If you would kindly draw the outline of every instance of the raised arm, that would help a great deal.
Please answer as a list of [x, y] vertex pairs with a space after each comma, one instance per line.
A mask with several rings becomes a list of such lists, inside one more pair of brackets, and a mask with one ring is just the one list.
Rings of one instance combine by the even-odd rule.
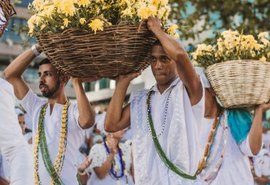
[[21, 100], [27, 93], [29, 89], [25, 82], [23, 81], [22, 76], [23, 73], [28, 66], [38, 53], [36, 48], [32, 49], [29, 49], [25, 51], [16, 58], [4, 71], [4, 75], [7, 81], [13, 85], [15, 94], [17, 98]]
[[72, 81], [73, 85], [77, 100], [78, 107], [79, 113], [79, 123], [81, 127], [85, 129], [93, 126], [95, 122], [95, 113], [86, 95], [82, 85], [82, 81], [80, 79], [76, 78], [72, 78]]
[[170, 58], [175, 61], [177, 67], [177, 71], [180, 78], [183, 82], [188, 92], [190, 99], [192, 105], [194, 105], [199, 102], [199, 101], [202, 97], [202, 86], [194, 68], [185, 49], [181, 46], [179, 42], [177, 41], [172, 37], [163, 31], [160, 25], [160, 21], [156, 18], [150, 16], [147, 22], [148, 29], [154, 33], [154, 34], [160, 42], [164, 50], [168, 56]]
[[270, 103], [264, 103], [255, 108], [254, 117], [250, 132], [249, 133], [249, 140], [250, 148], [253, 154], [255, 155], [259, 153], [262, 143], [262, 139], [263, 127], [262, 120], [263, 114], [266, 110], [270, 109]]
[[130, 106], [129, 104], [123, 108], [124, 101], [127, 89], [131, 80], [135, 78], [140, 74], [138, 73], [134, 73], [132, 74], [127, 75], [123, 76], [120, 76], [117, 81], [116, 88], [109, 105], [108, 108], [106, 115], [105, 122], [105, 130], [109, 132], [114, 132], [125, 129], [126, 128], [130, 125]]

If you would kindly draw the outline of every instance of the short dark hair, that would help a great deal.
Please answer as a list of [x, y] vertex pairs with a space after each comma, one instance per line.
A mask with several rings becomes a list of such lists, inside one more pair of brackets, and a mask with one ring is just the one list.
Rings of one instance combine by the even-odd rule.
[[23, 113], [19, 113], [18, 116], [18, 117], [23, 116], [25, 115]]
[[47, 58], [44, 59], [39, 62], [39, 66], [43, 65], [44, 64], [51, 64], [50, 60]]

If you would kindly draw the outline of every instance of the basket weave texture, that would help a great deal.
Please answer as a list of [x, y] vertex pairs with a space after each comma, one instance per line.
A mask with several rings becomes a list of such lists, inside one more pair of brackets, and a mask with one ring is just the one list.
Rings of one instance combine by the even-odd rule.
[[0, 16], [1, 19], [6, 19], [5, 21], [3, 20], [0, 21], [1, 22], [5, 22], [2, 26], [2, 23], [1, 23], [0, 28], [0, 38], [4, 32], [5, 29], [8, 24], [8, 22], [12, 15], [16, 14], [16, 12], [12, 5], [10, 4], [10, 0], [0, 0], [0, 8], [2, 11], [3, 15]]
[[266, 62], [262, 62], [254, 60], [233, 60], [228, 62], [219, 63], [209, 66], [206, 70], [206, 74], [218, 98], [222, 104], [224, 108], [236, 108], [249, 107], [263, 103], [269, 101], [270, 97], [270, 63]]
[[151, 34], [143, 25], [138, 32], [138, 25], [119, 24], [121, 25], [113, 25], [107, 28], [103, 31], [99, 31], [95, 34], [83, 30], [75, 29], [68, 29], [62, 33], [44, 34], [38, 36], [39, 43], [45, 53], [55, 67], [74, 77], [89, 78], [114, 78], [120, 75], [129, 73], [145, 69], [149, 64], [146, 58], [147, 58], [151, 48], [156, 39]]

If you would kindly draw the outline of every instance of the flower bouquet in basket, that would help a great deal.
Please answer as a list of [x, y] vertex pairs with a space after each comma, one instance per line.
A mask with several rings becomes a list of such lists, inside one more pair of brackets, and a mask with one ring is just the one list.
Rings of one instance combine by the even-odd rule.
[[[147, 67], [149, 64], [146, 60], [149, 51], [155, 40], [155, 39], [147, 29], [145, 25], [140, 24], [142, 20], [146, 19], [150, 16], [156, 16], [161, 20], [163, 25], [166, 23], [170, 9], [168, 5], [168, 0], [34, 0], [29, 7], [33, 11], [33, 16], [28, 20], [29, 34], [37, 37], [40, 45], [45, 53], [51, 61], [53, 65], [74, 77], [90, 77], [103, 78], [101, 77], [113, 78], [121, 74], [125, 74], [141, 70]], [[176, 28], [173, 24], [171, 27], [167, 27], [167, 31], [175, 35]]]
[[256, 38], [251, 35], [243, 35], [236, 31], [229, 30], [223, 32], [215, 45], [206, 45], [204, 44], [198, 45], [197, 49], [192, 54], [193, 61], [198, 65], [206, 68], [206, 74], [213, 88], [223, 107], [227, 108], [248, 107], [266, 102], [268, 102], [270, 98], [270, 49], [269, 34], [266, 32], [260, 33]]

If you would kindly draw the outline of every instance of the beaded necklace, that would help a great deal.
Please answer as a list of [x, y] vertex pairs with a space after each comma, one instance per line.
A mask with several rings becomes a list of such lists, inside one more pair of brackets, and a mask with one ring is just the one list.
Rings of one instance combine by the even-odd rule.
[[[161, 129], [160, 133], [155, 136], [156, 137], [158, 138], [159, 137], [162, 135], [165, 129], [166, 122], [167, 120], [167, 116], [169, 103], [170, 97], [172, 91], [172, 87], [169, 91], [169, 93], [166, 99], [165, 104], [164, 114], [162, 115], [164, 115], [163, 120], [161, 125]], [[152, 133], [151, 130], [150, 124], [148, 124], [148, 126], [149, 132]], [[151, 104], [151, 97], [149, 100], [149, 104]], [[148, 123], [150, 123], [149, 120], [148, 118]], [[153, 91], [152, 89], [151, 87], [151, 91]], [[149, 118], [149, 116], [146, 117]], [[151, 133], [152, 136], [153, 138], [153, 136]]]
[[158, 138], [155, 130], [153, 121], [151, 113], [151, 97], [153, 93], [153, 92], [152, 88], [148, 93], [147, 98], [147, 114], [148, 120], [153, 141], [157, 152], [160, 158], [168, 168], [180, 176], [184, 178], [193, 180], [197, 178], [195, 177], [205, 168], [206, 162], [209, 156], [210, 152], [211, 151], [209, 151], [213, 143], [214, 139], [213, 139], [218, 125], [217, 116], [213, 124], [212, 130], [208, 138], [208, 142], [205, 148], [204, 152], [204, 156], [200, 163], [199, 164], [196, 172], [194, 175], [190, 175], [186, 173], [182, 170], [180, 169], [169, 160], [162, 148], [158, 140]]
[[[122, 155], [122, 151], [119, 146], [117, 146], [118, 148], [118, 153], [120, 161], [121, 172], [120, 175], [117, 175], [117, 171], [114, 170], [114, 163], [112, 163], [110, 171], [110, 175], [111, 175], [116, 179], [118, 180], [124, 176], [124, 171], [125, 169]], [[106, 138], [103, 139], [104, 143], [103, 141], [105, 147], [108, 154], [110, 154], [110, 151], [107, 144], [106, 143]]]
[[[227, 144], [228, 136], [228, 132], [227, 117], [226, 110], [222, 116], [223, 118], [219, 118], [222, 119], [222, 123], [221, 123], [223, 131], [223, 139], [222, 137], [223, 144], [221, 153], [217, 156], [219, 156], [219, 158], [215, 165], [209, 166], [209, 170], [207, 172], [205, 171], [202, 172], [203, 177], [204, 175], [203, 179], [208, 182], [214, 179], [216, 176], [223, 162], [224, 158], [224, 156]], [[207, 166], [213, 162], [213, 158], [212, 160], [207, 161]]]
[[48, 147], [46, 140], [45, 132], [44, 127], [44, 119], [48, 105], [48, 103], [42, 106], [39, 117], [39, 122], [36, 134], [34, 146], [34, 176], [35, 184], [37, 185], [41, 185], [40, 179], [38, 171], [39, 167], [39, 150], [40, 148], [44, 164], [51, 177], [50, 185], [62, 185], [63, 183], [60, 177], [60, 173], [61, 173], [65, 156], [66, 147], [67, 141], [67, 136], [68, 128], [67, 130], [68, 116], [68, 108], [71, 102], [67, 101], [64, 105], [62, 111], [62, 120], [60, 133], [59, 146], [58, 152], [56, 158], [55, 163], [53, 164], [50, 157]]

